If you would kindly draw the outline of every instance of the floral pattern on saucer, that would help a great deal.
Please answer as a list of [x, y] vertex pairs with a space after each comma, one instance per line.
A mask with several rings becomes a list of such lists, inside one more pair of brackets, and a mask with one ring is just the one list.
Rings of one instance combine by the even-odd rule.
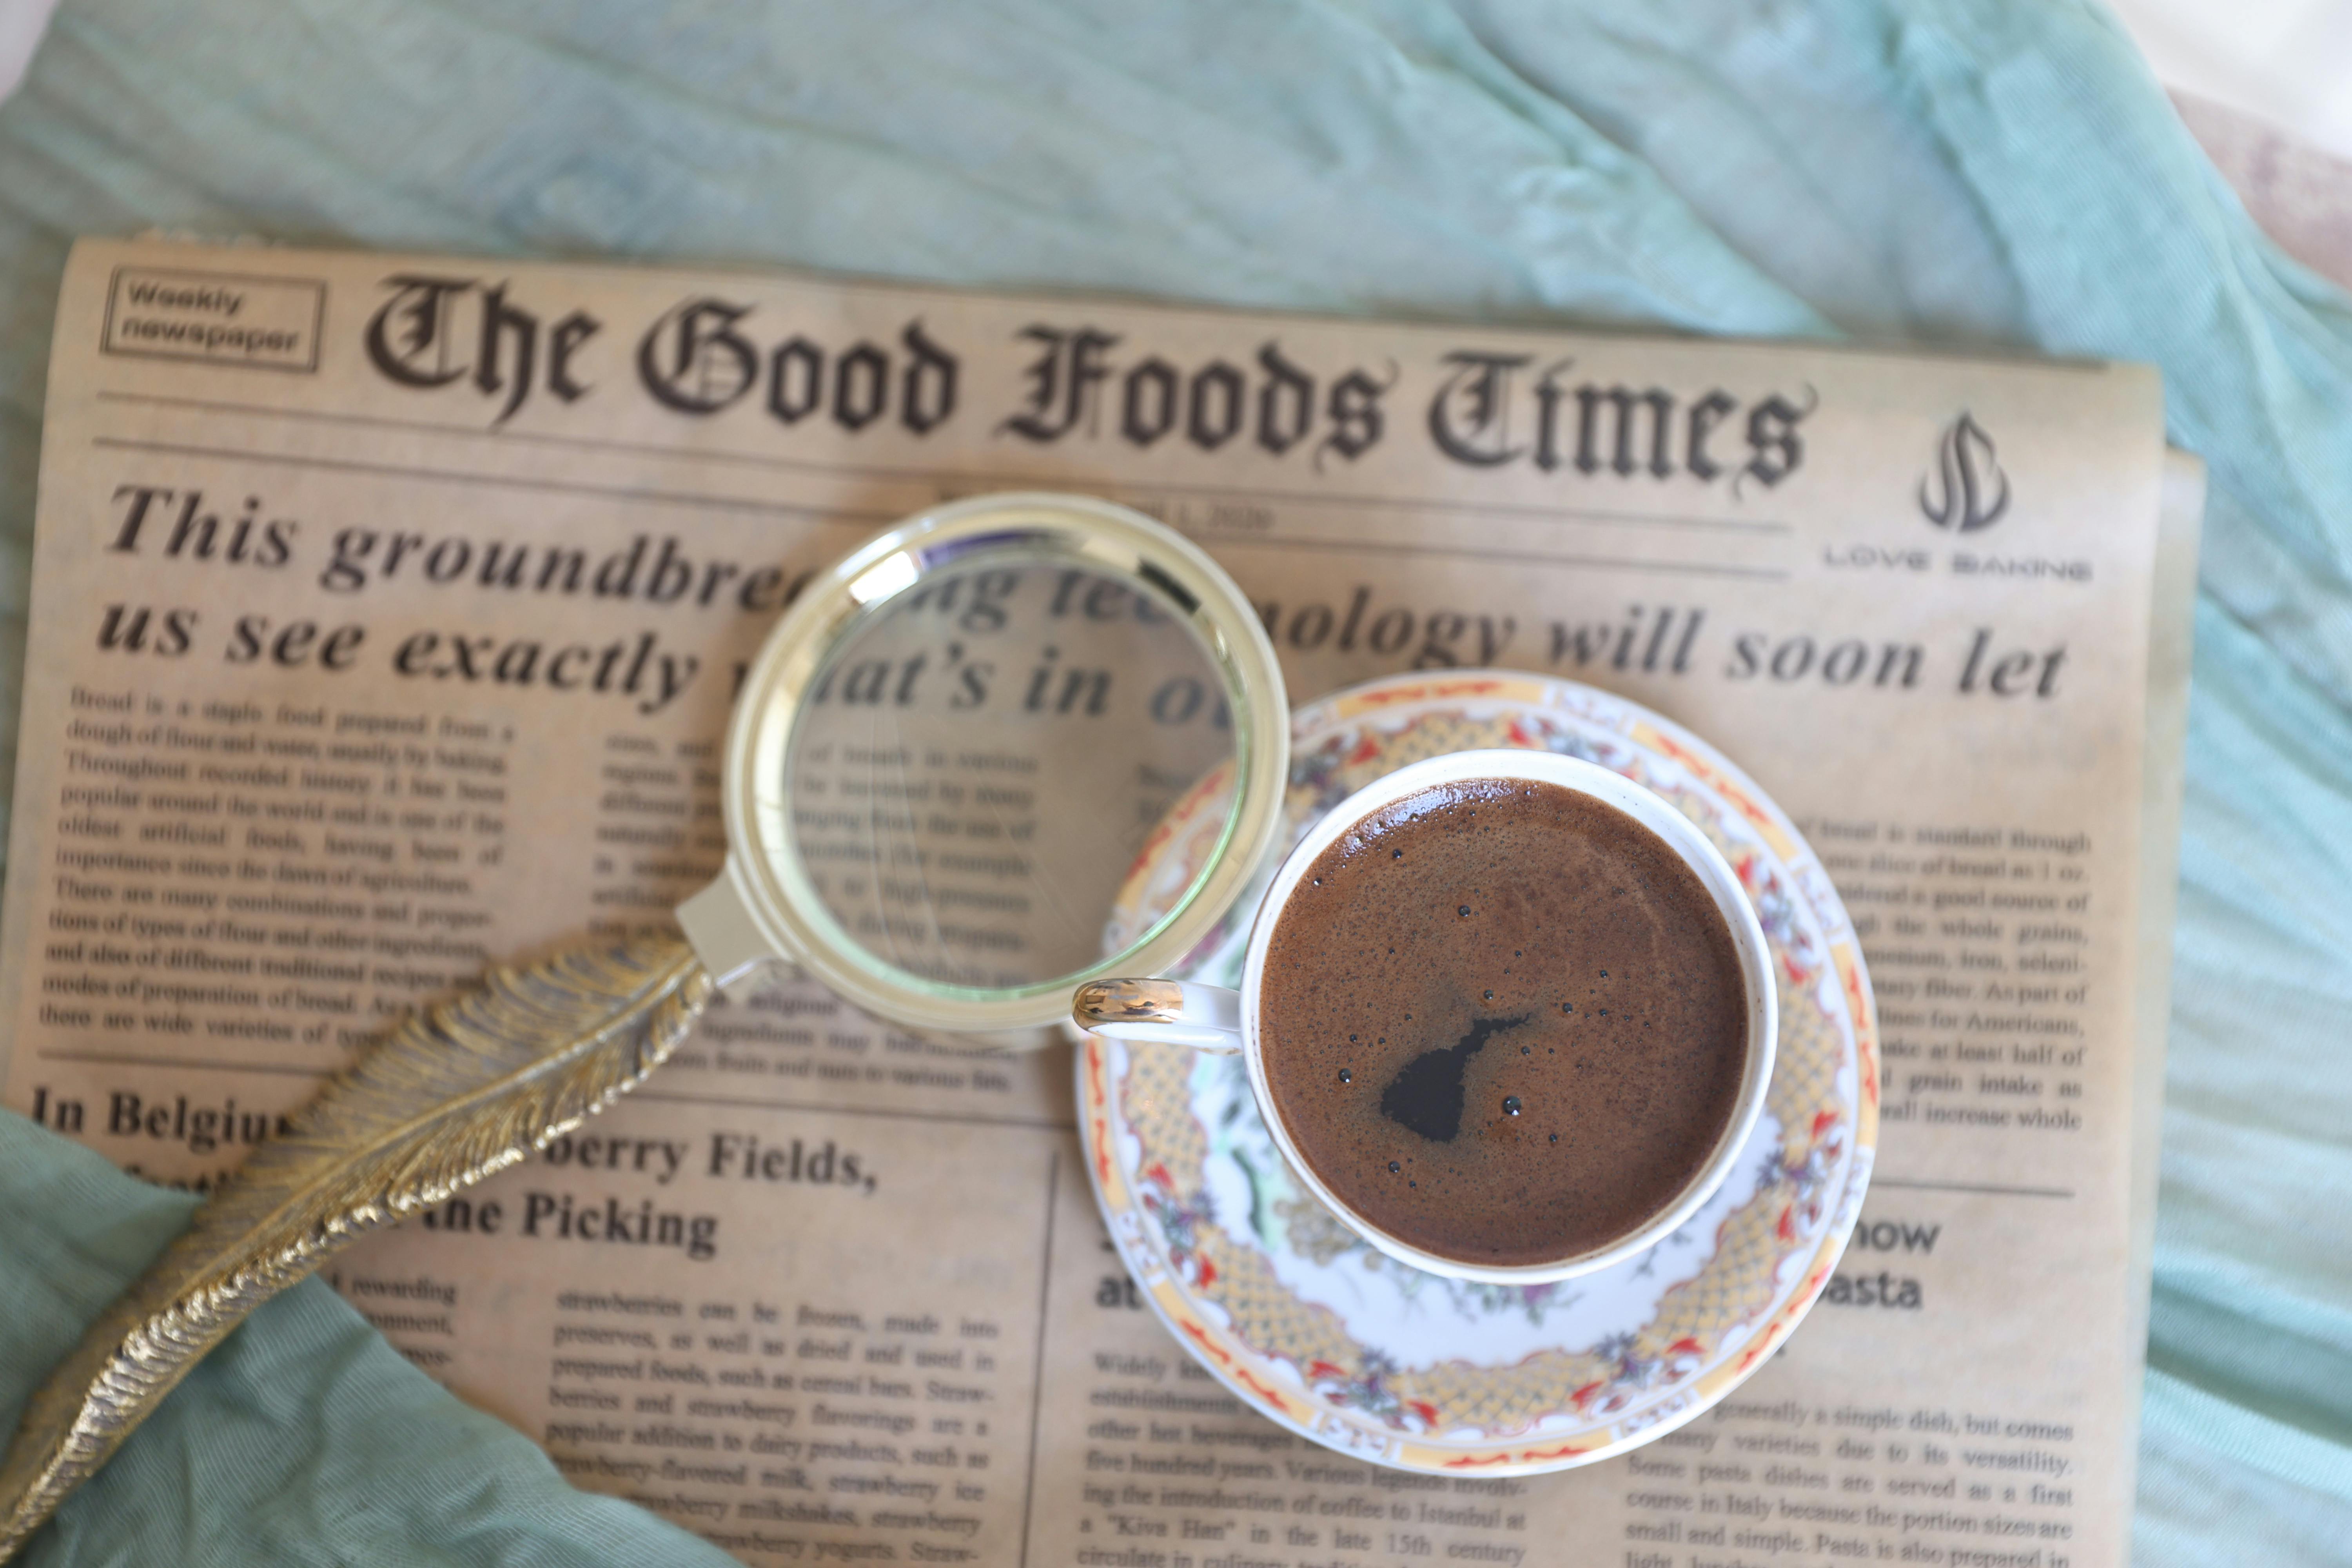
[[[1239, 1058], [1088, 1037], [1077, 1055], [1078, 1089], [1089, 1173], [1114, 1240], [1154, 1309], [1191, 1352], [1248, 1404], [1317, 1442], [1396, 1468], [1449, 1474], [1514, 1475], [1569, 1468], [1623, 1450], [1695, 1417], [1741, 1382], [1792, 1330], [1822, 1289], [1858, 1214], [1874, 1149], [1878, 1109], [1875, 1016], [1856, 937], [1818, 861], [1777, 806], [1705, 742], [1638, 705], [1575, 682], [1501, 673], [1454, 679], [1393, 678], [1322, 699], [1296, 714], [1285, 845], [1361, 784], [1422, 757], [1476, 747], [1524, 747], [1572, 754], [1630, 776], [1677, 805], [1721, 848], [1754, 902], [1779, 969], [1781, 1037], [1768, 1102], [1732, 1179], [1692, 1220], [1640, 1258], [1559, 1285], [1507, 1288], [1451, 1280], [1403, 1267], [1366, 1245], [1290, 1178], [1255, 1109]], [[1177, 805], [1129, 874], [1106, 938], [1114, 948], [1158, 920], [1217, 840], [1228, 782], [1212, 775]], [[1182, 973], [1237, 985], [1251, 917], [1272, 866], [1185, 962]]]

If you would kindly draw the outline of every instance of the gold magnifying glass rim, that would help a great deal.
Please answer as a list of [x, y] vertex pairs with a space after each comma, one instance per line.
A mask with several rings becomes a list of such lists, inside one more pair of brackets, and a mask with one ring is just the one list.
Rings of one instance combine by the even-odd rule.
[[[749, 668], [729, 736], [721, 797], [735, 881], [752, 921], [778, 953], [861, 1009], [917, 1030], [966, 1036], [1010, 1036], [1066, 1020], [1074, 988], [1108, 974], [1157, 973], [1181, 961], [1241, 894], [1277, 832], [1288, 768], [1289, 721], [1286, 688], [1271, 642], [1238, 585], [1193, 542], [1140, 512], [1096, 498], [1046, 491], [974, 497], [923, 511], [877, 536], [804, 588]], [[1018, 550], [1042, 563], [1059, 563], [1150, 585], [1157, 601], [1184, 612], [1223, 683], [1232, 722], [1236, 791], [1217, 845], [1188, 893], [1136, 943], [1080, 970], [1017, 987], [979, 988], [938, 982], [889, 965], [860, 947], [824, 907], [794, 847], [787, 763], [801, 708], [840, 643], [858, 625], [922, 583], [929, 572], [962, 561], [981, 548]]]

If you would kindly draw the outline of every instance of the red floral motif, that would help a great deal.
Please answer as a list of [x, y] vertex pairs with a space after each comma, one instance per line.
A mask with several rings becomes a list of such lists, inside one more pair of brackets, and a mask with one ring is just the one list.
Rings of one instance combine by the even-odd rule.
[[1233, 1368], [1233, 1374], [1239, 1383], [1281, 1411], [1287, 1413], [1291, 1408], [1291, 1402], [1284, 1393], [1253, 1377], [1244, 1367], [1236, 1365]]
[[1860, 1086], [1869, 1103], [1874, 1107], [1879, 1103], [1878, 1070], [1874, 1030], [1871, 1026], [1870, 1011], [1864, 1003], [1862, 991], [1862, 973], [1859, 966], [1849, 961], [1842, 965], [1843, 986], [1854, 1028]]
[[1553, 1458], [1567, 1458], [1588, 1452], [1601, 1445], [1598, 1440], [1590, 1442], [1568, 1442], [1548, 1448], [1523, 1450], [1515, 1457], [1517, 1462], [1527, 1463]]
[[1485, 696], [1502, 689], [1502, 681], [1486, 679], [1432, 682], [1409, 686], [1385, 687], [1360, 693], [1354, 700], [1361, 708], [1370, 709], [1460, 696]]
[[1318, 1375], [1310, 1369], [1309, 1384], [1318, 1396], [1333, 1406], [1355, 1410], [1375, 1417], [1392, 1429], [1424, 1435], [1436, 1429], [1440, 1421], [1438, 1409], [1425, 1401], [1402, 1399], [1389, 1384], [1399, 1370], [1396, 1363], [1379, 1350], [1366, 1348], [1360, 1372], [1353, 1373], [1324, 1361], [1314, 1363], [1323, 1371]]
[[1216, 1342], [1200, 1324], [1187, 1318], [1180, 1324], [1185, 1333], [1198, 1343], [1222, 1364], [1231, 1366], [1233, 1363], [1232, 1355]]
[[1665, 733], [1653, 733], [1650, 739], [1660, 752], [1681, 763], [1714, 792], [1756, 826], [1769, 829], [1775, 826], [1771, 815], [1739, 789], [1707, 759], [1685, 748]]
[[1154, 1160], [1143, 1168], [1138, 1195], [1142, 1209], [1160, 1225], [1171, 1268], [1181, 1280], [1199, 1289], [1212, 1285], [1219, 1276], [1214, 1265], [1201, 1250], [1201, 1231], [1214, 1223], [1213, 1210], [1205, 1191], [1186, 1199], [1180, 1194], [1174, 1179], [1163, 1161]]
[[1102, 1189], [1108, 1192], [1112, 1176], [1110, 1152], [1112, 1142], [1108, 1122], [1108, 1103], [1102, 1046], [1097, 1037], [1087, 1036], [1085, 1058], [1091, 1110], [1089, 1118], [1094, 1134], [1097, 1175]]
[[1696, 1338], [1685, 1337], [1651, 1354], [1638, 1349], [1638, 1336], [1628, 1333], [1602, 1342], [1598, 1352], [1616, 1363], [1609, 1377], [1581, 1386], [1570, 1398], [1579, 1412], [1589, 1416], [1605, 1416], [1622, 1411], [1644, 1394], [1678, 1384], [1702, 1368], [1706, 1352]]
[[1731, 1372], [1735, 1381], [1745, 1373], [1785, 1339], [1798, 1319], [1810, 1308], [1832, 1270], [1829, 1261], [1818, 1262], [1783, 1305], [1780, 1310], [1748, 1344]]
[[1573, 1458], [1602, 1446], [1608, 1440], [1604, 1437], [1582, 1442], [1571, 1440], [1553, 1447], [1524, 1449], [1517, 1452], [1480, 1456], [1467, 1456], [1444, 1461], [1444, 1468], [1470, 1468], [1503, 1464], [1533, 1464], [1553, 1459]]

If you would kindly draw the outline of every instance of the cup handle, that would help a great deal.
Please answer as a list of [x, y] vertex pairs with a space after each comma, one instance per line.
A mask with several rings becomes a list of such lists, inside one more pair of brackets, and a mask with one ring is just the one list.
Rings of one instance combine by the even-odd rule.
[[1222, 1054], [1238, 1053], [1243, 1047], [1240, 994], [1232, 990], [1187, 982], [1156, 979], [1115, 979], [1092, 982], [1078, 988], [1073, 999], [1072, 1019], [1081, 1030], [1121, 1039], [1159, 1042]]

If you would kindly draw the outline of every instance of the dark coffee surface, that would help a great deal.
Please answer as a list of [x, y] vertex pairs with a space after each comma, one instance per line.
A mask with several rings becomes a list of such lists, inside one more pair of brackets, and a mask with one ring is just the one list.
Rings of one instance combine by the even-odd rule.
[[1675, 1200], [1710, 1154], [1733, 1112], [1747, 1054], [1747, 992], [1730, 932], [1702, 882], [1664, 841], [1622, 811], [1557, 785], [1486, 779], [1433, 788], [1376, 813], [1324, 851], [1289, 900], [1272, 935], [1259, 1000], [1265, 1066], [1275, 1105], [1301, 1155], [1344, 1203], [1374, 1226], [1438, 1257], [1497, 1267], [1539, 1263], [1584, 1254], [1629, 1234]]

